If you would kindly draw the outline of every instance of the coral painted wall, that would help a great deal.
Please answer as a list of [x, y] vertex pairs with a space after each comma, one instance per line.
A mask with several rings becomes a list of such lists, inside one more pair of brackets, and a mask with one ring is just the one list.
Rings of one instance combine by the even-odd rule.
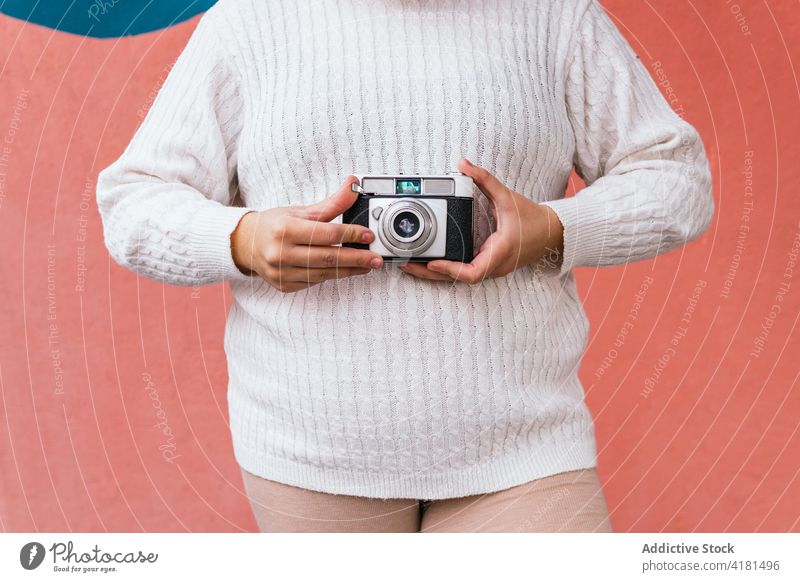
[[[221, 338], [230, 294], [225, 286], [178, 289], [135, 277], [112, 262], [105, 251], [94, 196], [97, 173], [121, 153], [198, 19], [133, 37], [99, 39], [70, 34], [0, 15], [0, 316], [0, 529], [8, 531], [255, 531], [232, 452], [226, 412], [226, 370]], [[591, 340], [581, 371], [598, 436], [599, 466], [615, 529], [622, 531], [800, 531], [800, 357], [800, 262], [800, 214], [797, 210], [800, 109], [800, 15], [795, 1], [748, 2], [650, 0], [646, 2], [603, 1], [675, 108], [703, 134], [714, 173], [717, 217], [706, 235], [688, 246], [651, 261], [600, 270], [580, 269], [575, 272], [591, 323]]]

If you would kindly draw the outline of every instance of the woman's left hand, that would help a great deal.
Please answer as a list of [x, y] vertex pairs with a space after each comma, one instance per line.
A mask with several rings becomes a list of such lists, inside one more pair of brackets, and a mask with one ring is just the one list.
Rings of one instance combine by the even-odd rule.
[[539, 204], [508, 188], [484, 168], [472, 165], [468, 160], [462, 159], [459, 163], [459, 171], [472, 178], [476, 186], [485, 194], [491, 205], [497, 228], [485, 241], [471, 263], [466, 263], [442, 260], [434, 260], [427, 263], [407, 263], [400, 266], [401, 270], [413, 276], [434, 280], [460, 281], [472, 284], [480, 283], [485, 278], [502, 277], [520, 268], [536, 262], [547, 254], [556, 253], [560, 260], [563, 253], [563, 228], [555, 212], [546, 205]]

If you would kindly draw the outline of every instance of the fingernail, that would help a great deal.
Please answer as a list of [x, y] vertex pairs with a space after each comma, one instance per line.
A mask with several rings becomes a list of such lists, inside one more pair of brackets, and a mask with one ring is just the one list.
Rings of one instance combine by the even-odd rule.
[[372, 237], [372, 233], [368, 231], [361, 234], [361, 240], [365, 242], [369, 242], [370, 241]]
[[436, 272], [440, 272], [440, 268], [437, 267], [439, 266], [432, 266], [429, 264], [427, 264], [427, 268], [432, 271]]
[[474, 166], [473, 165], [468, 159], [464, 158], [464, 161], [470, 168]]
[[376, 257], [377, 258], [373, 258], [370, 262], [370, 266], [373, 268], [380, 268], [382, 264], [382, 260], [381, 259]]

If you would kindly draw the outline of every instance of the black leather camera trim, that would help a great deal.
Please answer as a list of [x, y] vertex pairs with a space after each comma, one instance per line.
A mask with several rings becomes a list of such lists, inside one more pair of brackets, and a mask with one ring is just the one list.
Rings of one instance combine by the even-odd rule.
[[473, 198], [448, 198], [448, 209], [446, 251], [445, 260], [465, 262], [471, 262], [473, 258]]

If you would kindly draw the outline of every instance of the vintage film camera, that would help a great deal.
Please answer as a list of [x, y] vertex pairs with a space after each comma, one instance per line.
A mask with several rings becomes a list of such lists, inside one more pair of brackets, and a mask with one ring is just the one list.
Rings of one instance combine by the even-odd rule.
[[367, 226], [377, 236], [371, 244], [345, 243], [348, 247], [368, 249], [381, 255], [386, 261], [425, 262], [437, 259], [470, 262], [473, 258], [473, 200], [474, 184], [471, 178], [458, 172], [438, 175], [357, 175], [361, 184], [353, 184], [352, 189], [360, 194], [356, 201], [342, 216], [342, 223]]

